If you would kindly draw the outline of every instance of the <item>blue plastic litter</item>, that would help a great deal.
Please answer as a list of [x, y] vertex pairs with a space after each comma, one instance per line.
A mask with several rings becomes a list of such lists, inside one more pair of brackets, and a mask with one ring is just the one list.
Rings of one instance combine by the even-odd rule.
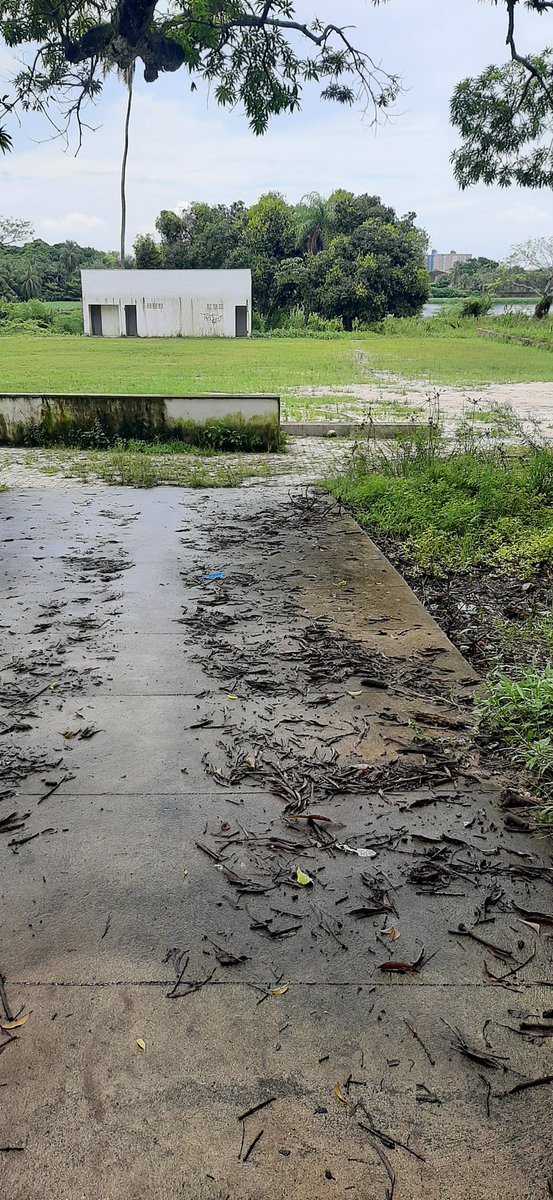
[[226, 579], [225, 578], [225, 573], [222, 571], [214, 571], [204, 577], [204, 581], [208, 582]]

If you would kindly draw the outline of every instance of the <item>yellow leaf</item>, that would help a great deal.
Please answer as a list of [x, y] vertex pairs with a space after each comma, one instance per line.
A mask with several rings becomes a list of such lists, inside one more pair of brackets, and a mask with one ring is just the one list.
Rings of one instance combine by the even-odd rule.
[[75, 731], [67, 730], [63, 735], [63, 737], [67, 740], [69, 740], [75, 737]]
[[347, 1106], [349, 1102], [347, 1098], [344, 1094], [339, 1083], [337, 1083], [335, 1089], [335, 1095], [338, 1101], [343, 1105]]
[[339, 586], [341, 587], [346, 585], [346, 581], [345, 580], [341, 580], [340, 582], [339, 580]]
[[50, 690], [54, 691], [54, 690], [58, 689], [59, 685], [57, 682], [52, 682], [50, 685]]
[[358, 691], [348, 691], [348, 693], [351, 697], [355, 698], [361, 695], [362, 691], [360, 690], [356, 690]]
[[9, 1021], [0, 1022], [0, 1028], [4, 1031], [10, 1031], [22, 1027], [28, 1022], [30, 1014], [27, 1014], [19, 1018]]
[[140, 1051], [145, 1051], [146, 1046], [144, 1041], [142, 1038], [138, 1038], [137, 1040], [136, 1038], [136, 1044]]
[[227, 697], [228, 700], [235, 700], [238, 698], [237, 695], [233, 694], [228, 694]]
[[298, 867], [297, 870], [297, 877], [296, 875], [297, 883], [301, 886], [308, 886], [313, 884], [313, 881], [309, 875], [305, 873]]
[[281, 996], [285, 994], [289, 989], [290, 984], [286, 984], [271, 991], [271, 996]]

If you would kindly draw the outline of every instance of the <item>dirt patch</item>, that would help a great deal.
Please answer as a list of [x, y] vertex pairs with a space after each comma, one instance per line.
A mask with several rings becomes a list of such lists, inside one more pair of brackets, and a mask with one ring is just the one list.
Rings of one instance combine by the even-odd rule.
[[[519, 668], [525, 662], [546, 663], [552, 649], [537, 636], [538, 625], [551, 614], [553, 603], [553, 579], [550, 573], [543, 572], [528, 582], [516, 575], [482, 568], [471, 573], [453, 572], [437, 578], [423, 571], [399, 540], [383, 535], [380, 531], [370, 530], [371, 535], [404, 578], [447, 635], [479, 673], [485, 673], [500, 659], [505, 665], [513, 661]], [[509, 633], [522, 623], [528, 624], [530, 632], [535, 622], [536, 636], [526, 642], [519, 637], [511, 642]]]

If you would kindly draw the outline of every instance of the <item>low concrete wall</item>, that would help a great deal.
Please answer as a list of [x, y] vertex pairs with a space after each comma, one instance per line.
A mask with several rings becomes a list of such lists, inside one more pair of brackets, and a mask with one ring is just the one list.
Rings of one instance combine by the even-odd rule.
[[267, 394], [215, 394], [195, 396], [183, 396], [76, 394], [0, 394], [0, 444], [24, 445], [31, 430], [54, 440], [63, 440], [63, 436], [84, 433], [100, 426], [108, 438], [156, 438], [181, 437], [185, 440], [186, 426], [200, 426], [212, 421], [238, 420], [244, 422], [265, 423], [278, 429], [280, 422], [280, 400], [278, 396]]

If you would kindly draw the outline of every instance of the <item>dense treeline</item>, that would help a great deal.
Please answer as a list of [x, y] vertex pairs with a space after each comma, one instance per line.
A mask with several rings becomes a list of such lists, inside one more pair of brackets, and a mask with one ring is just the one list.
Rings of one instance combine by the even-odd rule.
[[[47, 301], [81, 300], [80, 268], [109, 268], [118, 266], [117, 254], [100, 251], [92, 247], [82, 247], [72, 240], [52, 245], [32, 237], [32, 229], [27, 222], [10, 221], [6, 218], [0, 218], [0, 301], [27, 301], [35, 299]], [[23, 244], [16, 244], [24, 239]]]
[[248, 209], [241, 201], [228, 206], [193, 203], [179, 214], [164, 209], [155, 222], [159, 241], [148, 235], [138, 237], [134, 245], [136, 266], [143, 269], [252, 268], [253, 300], [258, 328], [283, 325], [292, 311], [307, 322], [314, 317], [333, 321], [349, 330], [358, 324], [372, 324], [388, 315], [409, 316], [417, 314], [429, 295], [429, 277], [425, 267], [426, 232], [416, 227], [414, 212], [401, 218], [378, 197], [336, 190], [327, 200], [314, 192], [297, 205], [289, 205], [280, 193], [270, 192]]

